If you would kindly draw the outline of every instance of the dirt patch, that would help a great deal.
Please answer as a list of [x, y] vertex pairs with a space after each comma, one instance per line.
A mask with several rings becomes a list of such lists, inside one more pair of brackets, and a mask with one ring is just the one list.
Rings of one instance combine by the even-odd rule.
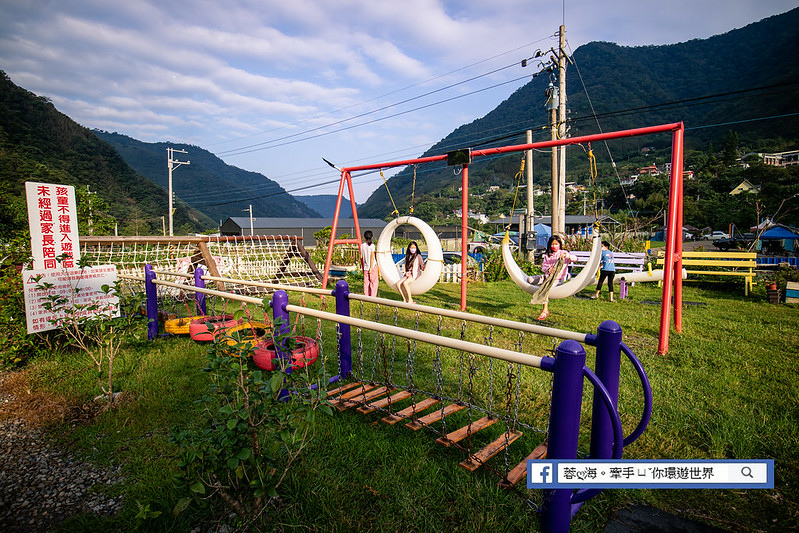
[[47, 391], [35, 390], [31, 385], [25, 371], [17, 371], [0, 375], [0, 420], [23, 419], [30, 425], [38, 427], [46, 427], [56, 423], [70, 422], [74, 424], [90, 422], [100, 411], [102, 406], [93, 403], [81, 405], [72, 398]]

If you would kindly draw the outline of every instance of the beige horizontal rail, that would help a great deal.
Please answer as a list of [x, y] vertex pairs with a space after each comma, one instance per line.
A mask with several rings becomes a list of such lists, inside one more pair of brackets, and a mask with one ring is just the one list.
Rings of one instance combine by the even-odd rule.
[[204, 275], [201, 279], [205, 280], [229, 283], [275, 289], [280, 290], [302, 292], [313, 294], [329, 296], [334, 293], [330, 290], [320, 289], [305, 287], [293, 286], [248, 280], [236, 279], [224, 277], [217, 277], [208, 275]]
[[181, 284], [162, 280], [154, 279], [152, 282], [157, 285], [167, 286], [199, 293], [222, 297], [223, 298], [259, 305], [263, 305], [263, 300], [258, 298], [241, 295], [210, 289], [201, 288], [189, 285]]
[[143, 282], [145, 281], [145, 277], [132, 276], [123, 274], [119, 274], [118, 277], [124, 279], [130, 280]]
[[325, 319], [379, 332], [411, 339], [480, 355], [533, 367], [540, 368], [542, 364], [542, 357], [485, 345], [413, 330], [372, 322], [365, 320], [294, 305], [287, 304], [285, 308], [286, 312], [293, 312], [310, 316], [321, 319]]
[[188, 278], [192, 278], [195, 276], [192, 274], [175, 272], [169, 271], [157, 270], [153, 270], [153, 274], [154, 273], [158, 275], [167, 275]]
[[390, 306], [463, 320], [533, 333], [558, 338], [575, 340], [579, 342], [585, 342], [586, 334], [582, 333], [513, 321], [458, 311], [402, 302], [388, 299], [367, 296], [349, 292], [349, 299]]

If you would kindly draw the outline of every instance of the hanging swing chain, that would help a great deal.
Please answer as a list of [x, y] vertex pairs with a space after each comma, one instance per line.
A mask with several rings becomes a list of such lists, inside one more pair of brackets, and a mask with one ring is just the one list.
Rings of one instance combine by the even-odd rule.
[[[390, 370], [389, 374], [391, 380], [394, 376], [394, 365], [396, 357], [396, 341], [397, 337], [392, 335], [392, 342], [391, 353], [392, 355], [390, 363]], [[395, 308], [394, 312], [394, 316], [393, 325], [397, 328], [398, 320], [399, 308]]]
[[[488, 411], [490, 414], [493, 410], [493, 394], [494, 382], [493, 367], [494, 359], [489, 357], [489, 380], [488, 403]], [[493, 346], [493, 332], [494, 328], [492, 324], [489, 328], [489, 335], [485, 339], [486, 345], [490, 347]]]
[[[443, 380], [441, 366], [441, 346], [437, 344], [436, 351], [436, 356], [434, 368], [434, 377], [436, 381], [436, 393], [437, 399], [443, 399]], [[437, 331], [436, 335], [440, 337], [442, 329], [442, 316], [438, 314], [437, 321]], [[442, 410], [443, 408], [443, 401], [442, 403]]]
[[526, 160], [526, 155], [523, 155], [521, 159], [520, 169], [515, 176], [516, 184], [514, 196], [509, 223], [504, 230], [509, 231], [512, 225], [513, 214], [515, 210], [515, 206], [517, 199], [520, 186], [521, 178], [524, 173], [525, 166]]
[[[377, 331], [376, 330], [375, 335], [374, 347], [372, 361], [370, 377], [370, 381], [374, 382], [375, 367], [378, 356], [380, 350], [380, 346], [384, 344], [383, 334]], [[376, 308], [375, 321], [377, 323], [379, 323], [381, 309], [379, 303]]]
[[589, 141], [588, 146], [589, 170], [592, 185], [593, 201], [593, 205], [596, 229], [598, 229], [599, 221], [597, 205], [596, 182], [598, 175], [596, 157], [592, 150], [591, 144]]
[[[462, 402], [463, 369], [464, 365], [464, 353], [461, 349], [459, 359], [458, 382], [458, 393], [457, 397], [459, 402]], [[465, 334], [466, 322], [467, 321], [463, 320], [461, 325], [460, 338], [461, 342], [465, 340]]]
[[[362, 332], [362, 328], [358, 327], [357, 329], [358, 345], [358, 357], [359, 379], [363, 380], [364, 373], [363, 366], [363, 351]], [[359, 318], [363, 320], [363, 314], [364, 308], [363, 301], [359, 301]]]
[[382, 169], [379, 171], [382, 178], [389, 197], [394, 208], [394, 209], [390, 215], [395, 215], [399, 216], [399, 212], [395, 203], [392, 196], [388, 186], [387, 181], [383, 173]]

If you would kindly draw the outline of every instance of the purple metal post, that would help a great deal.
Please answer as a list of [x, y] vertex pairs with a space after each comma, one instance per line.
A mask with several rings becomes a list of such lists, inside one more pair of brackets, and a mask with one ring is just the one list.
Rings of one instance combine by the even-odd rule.
[[[203, 315], [207, 315], [206, 308], [206, 295], [203, 293], [195, 292], [195, 297], [196, 307], [199, 313]], [[197, 267], [194, 272], [194, 279], [195, 287], [200, 288], [205, 288], [205, 283], [202, 277], [204, 273], [203, 269], [201, 267]]]
[[[583, 389], [583, 369], [586, 358], [585, 350], [581, 344], [573, 340], [564, 340], [556, 350], [549, 428], [549, 433], [547, 455], [547, 459], [576, 459], [578, 441]], [[543, 490], [543, 501], [541, 522], [543, 530], [550, 533], [568, 532], [571, 518], [571, 501], [572, 491], [568, 489]]]
[[146, 309], [148, 321], [148, 339], [152, 341], [158, 336], [158, 316], [157, 287], [153, 282], [156, 277], [152, 267], [149, 263], [145, 268]]
[[279, 358], [290, 361], [290, 355], [286, 347], [286, 337], [290, 331], [290, 318], [286, 306], [288, 303], [288, 297], [286, 292], [282, 290], [276, 290], [270, 303], [273, 313], [273, 322], [278, 328], [275, 334], [276, 339], [281, 336], [280, 340], [275, 342], [275, 350]]
[[[349, 324], [339, 323], [339, 349], [340, 377], [344, 379], [349, 376], [352, 368], [351, 343], [351, 329]], [[349, 288], [346, 280], [341, 280], [336, 283], [335, 291], [336, 305], [336, 313], [343, 316], [350, 317]]]
[[[615, 409], [618, 405], [618, 397], [620, 373], [622, 330], [616, 321], [606, 320], [598, 327], [596, 343], [596, 362], [595, 373], [609, 393]], [[613, 433], [611, 420], [603, 401], [595, 391], [593, 400], [590, 456], [594, 459], [613, 458]]]

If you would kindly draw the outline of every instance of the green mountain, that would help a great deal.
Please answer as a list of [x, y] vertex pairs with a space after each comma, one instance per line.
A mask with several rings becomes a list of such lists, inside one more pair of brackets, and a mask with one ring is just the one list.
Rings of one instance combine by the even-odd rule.
[[[327, 194], [325, 195], [317, 195], [295, 196], [295, 199], [303, 203], [308, 207], [318, 213], [324, 218], [334, 218], [337, 195]], [[352, 218], [352, 209], [350, 200], [344, 195], [342, 202], [340, 213], [340, 218]], [[359, 207], [356, 203], [356, 208]]]
[[[87, 234], [89, 206], [92, 212], [92, 229], [95, 234], [113, 234], [114, 222], [118, 223], [120, 232], [148, 234], [161, 232], [162, 224], [161, 217], [167, 213], [167, 192], [139, 176], [119, 155], [113, 147], [57, 110], [47, 98], [38, 96], [15, 85], [5, 73], [0, 70], [0, 237], [7, 238], [27, 230], [24, 181], [35, 181], [75, 185], [78, 198], [81, 234]], [[174, 218], [175, 226], [187, 231], [195, 231], [216, 225], [213, 221], [196, 210], [186, 208], [178, 210]]]
[[[799, 120], [789, 114], [799, 112], [799, 65], [794, 52], [799, 39], [799, 13], [798, 9], [714, 37], [671, 45], [626, 47], [606, 42], [594, 42], [578, 47], [571, 56], [575, 64], [567, 68], [568, 125], [570, 136], [598, 133], [597, 118], [604, 132], [683, 121], [686, 126], [686, 147], [704, 149], [711, 143], [721, 144], [730, 130], [737, 132], [742, 147], [764, 151], [793, 149], [799, 141]], [[545, 106], [549, 77], [545, 73], [531, 80], [485, 116], [458, 128], [425, 152], [422, 156], [442, 154], [458, 148], [479, 148], [524, 143], [524, 130], [532, 129], [534, 141], [549, 139]], [[470, 166], [470, 185], [493, 184], [513, 187], [513, 178], [519, 167], [520, 155], [510, 155], [502, 158], [480, 158]], [[670, 144], [669, 136], [659, 135], [609, 143], [615, 162], [631, 169], [647, 164], [640, 148], [655, 148], [651, 153], [664, 155]], [[416, 198], [437, 195], [452, 186], [456, 195], [461, 180], [442, 164], [429, 164], [417, 168]], [[571, 147], [567, 149], [567, 181], [588, 182], [588, 162], [585, 149]], [[407, 167], [388, 181], [394, 199], [406, 209], [411, 199], [413, 171]], [[359, 210], [359, 216], [384, 217], [393, 210], [385, 188], [378, 188]], [[600, 175], [618, 181], [604, 146], [594, 145]], [[548, 154], [535, 154], [536, 183], [547, 183], [550, 170]]]
[[[238, 216], [252, 204], [252, 214], [256, 217], [320, 217], [317, 212], [295, 199], [276, 183], [260, 173], [246, 171], [227, 164], [212, 153], [196, 146], [178, 143], [145, 143], [124, 135], [95, 130], [97, 136], [114, 146], [124, 160], [140, 174], [162, 187], [168, 188], [167, 147], [188, 152], [175, 154], [175, 160], [190, 161], [190, 165], [182, 165], [173, 170], [173, 190], [176, 196], [216, 221], [224, 220], [230, 216]], [[227, 191], [210, 196], [204, 193], [209, 190]]]

